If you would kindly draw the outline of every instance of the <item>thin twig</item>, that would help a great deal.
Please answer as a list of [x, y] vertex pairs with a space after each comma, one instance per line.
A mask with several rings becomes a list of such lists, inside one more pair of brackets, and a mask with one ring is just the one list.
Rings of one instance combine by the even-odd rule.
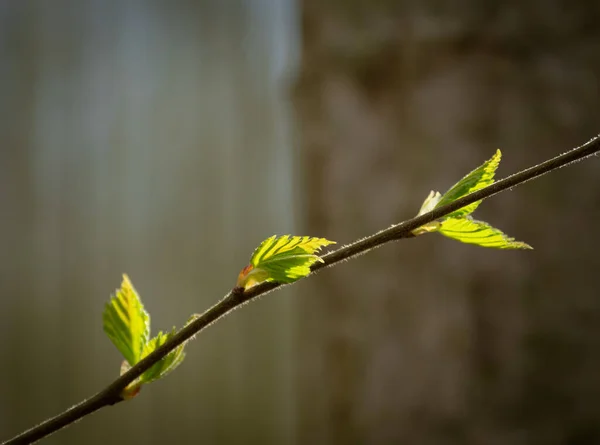
[[[92, 397], [83, 401], [62, 413], [28, 430], [5, 442], [1, 445], [23, 445], [35, 442], [103, 407], [116, 404], [122, 401], [120, 394], [124, 388], [171, 351], [235, 308], [256, 298], [283, 286], [276, 283], [263, 283], [246, 290], [234, 288], [217, 303], [181, 330], [168, 341], [143, 359], [104, 389]], [[319, 270], [364, 253], [389, 242], [413, 236], [412, 231], [417, 228], [441, 218], [476, 201], [482, 200], [594, 154], [600, 152], [600, 135], [581, 146], [540, 164], [512, 175], [489, 186], [461, 198], [447, 205], [393, 226], [322, 256], [323, 262], [313, 265], [311, 276]]]

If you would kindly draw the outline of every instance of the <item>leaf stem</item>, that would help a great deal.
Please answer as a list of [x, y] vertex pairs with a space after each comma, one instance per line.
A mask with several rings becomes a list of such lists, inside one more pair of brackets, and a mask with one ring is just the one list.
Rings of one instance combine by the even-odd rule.
[[[226, 295], [221, 300], [179, 331], [171, 339], [147, 356], [101, 391], [60, 414], [47, 420], [3, 443], [2, 445], [24, 445], [32, 443], [53, 433], [106, 406], [113, 405], [122, 401], [120, 394], [125, 387], [170, 352], [225, 315], [235, 308], [284, 285], [275, 283], [262, 283], [245, 291], [241, 288], [235, 288]], [[395, 225], [333, 251], [323, 256], [323, 262], [316, 263], [311, 267], [312, 275], [319, 270], [365, 253], [386, 243], [413, 236], [412, 230], [434, 221], [477, 201], [485, 199], [550, 172], [600, 152], [600, 136], [596, 136], [586, 143], [563, 154], [530, 168], [517, 173], [427, 213]]]

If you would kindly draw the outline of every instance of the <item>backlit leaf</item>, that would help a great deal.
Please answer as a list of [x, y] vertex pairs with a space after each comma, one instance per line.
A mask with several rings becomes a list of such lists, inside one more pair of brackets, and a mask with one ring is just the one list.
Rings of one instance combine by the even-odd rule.
[[[184, 348], [184, 344], [182, 344], [168, 354], [143, 373], [140, 377], [140, 383], [149, 383], [159, 379], [165, 376], [179, 366], [185, 357]], [[165, 334], [161, 331], [147, 343], [142, 353], [142, 358], [147, 356], [174, 336], [176, 332], [174, 328], [171, 332]]]
[[[490, 185], [494, 182], [494, 176], [501, 159], [501, 151], [497, 150], [493, 157], [476, 169], [469, 173], [447, 191], [439, 200], [435, 206], [437, 208], [448, 204], [466, 195]], [[477, 201], [450, 214], [446, 217], [459, 217], [471, 214], [479, 205], [482, 201]]]
[[279, 237], [273, 236], [263, 241], [253, 254], [249, 265], [241, 271], [238, 277], [237, 286], [247, 288], [264, 281], [272, 281], [280, 283], [290, 283], [310, 274], [310, 267], [315, 263], [323, 260], [316, 254], [322, 247], [335, 243], [323, 238], [319, 238], [284, 235]]
[[432, 190], [428, 196], [423, 203], [419, 211], [417, 216], [427, 213], [431, 211], [436, 207], [440, 200], [442, 196], [440, 193]]
[[516, 241], [499, 230], [482, 221], [473, 220], [470, 216], [460, 218], [449, 218], [443, 221], [438, 231], [444, 236], [466, 243], [486, 247], [502, 249], [531, 249], [533, 248], [524, 242]]
[[143, 350], [150, 336], [150, 318], [143, 306], [139, 296], [130, 281], [127, 275], [123, 275], [123, 280], [121, 286], [111, 298], [105, 307], [103, 314], [103, 328], [105, 333], [121, 353], [127, 362], [132, 366], [139, 361]]

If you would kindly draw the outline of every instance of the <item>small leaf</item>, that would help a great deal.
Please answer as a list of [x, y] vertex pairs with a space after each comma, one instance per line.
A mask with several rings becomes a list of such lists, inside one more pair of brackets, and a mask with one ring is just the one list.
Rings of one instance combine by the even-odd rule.
[[440, 192], [432, 191], [430, 193], [423, 203], [417, 215], [418, 216], [422, 215], [431, 211], [436, 207], [442, 197]]
[[[439, 200], [435, 206], [437, 208], [448, 204], [466, 195], [490, 185], [494, 182], [494, 176], [501, 159], [501, 151], [497, 150], [493, 157], [476, 169], [469, 173], [447, 191]], [[465, 216], [471, 214], [479, 205], [482, 201], [477, 201], [454, 212], [448, 215], [447, 218]]]
[[139, 296], [130, 281], [127, 275], [123, 275], [123, 280], [121, 286], [111, 298], [105, 307], [103, 314], [103, 328], [105, 333], [121, 353], [131, 367], [140, 360], [144, 348], [150, 335], [150, 318], [143, 306]]
[[[435, 191], [431, 191], [428, 196], [424, 201], [417, 215], [420, 216], [433, 210], [436, 206], [441, 198], [441, 194]], [[423, 234], [437, 231], [440, 225], [440, 221], [433, 221], [412, 231], [413, 235], [417, 236]]]
[[284, 235], [280, 237], [273, 236], [263, 241], [253, 254], [249, 265], [240, 272], [237, 283], [238, 287], [247, 288], [265, 281], [272, 281], [282, 283], [290, 283], [310, 274], [310, 267], [315, 263], [322, 260], [316, 253], [321, 247], [336, 243], [323, 238], [319, 238]]
[[438, 231], [445, 236], [465, 243], [478, 245], [484, 247], [503, 249], [532, 249], [532, 247], [523, 242], [517, 241], [495, 228], [484, 222], [475, 220], [468, 216], [461, 218], [449, 218], [443, 221]]
[[[140, 376], [140, 383], [149, 383], [159, 379], [165, 376], [181, 364], [186, 355], [183, 350], [185, 344], [182, 344], [168, 354], [152, 366]], [[176, 332], [175, 328], [169, 333], [163, 334], [161, 331], [146, 344], [142, 353], [142, 358], [147, 356], [174, 336]]]

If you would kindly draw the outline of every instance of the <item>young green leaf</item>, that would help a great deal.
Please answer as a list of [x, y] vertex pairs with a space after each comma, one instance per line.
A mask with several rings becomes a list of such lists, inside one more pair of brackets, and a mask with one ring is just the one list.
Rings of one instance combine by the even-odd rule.
[[[443, 206], [449, 204], [461, 197], [488, 186], [494, 182], [494, 176], [501, 159], [501, 151], [497, 150], [493, 157], [476, 169], [469, 173], [447, 191], [437, 202], [434, 208]], [[454, 212], [448, 215], [447, 218], [465, 216], [471, 214], [479, 205], [482, 201], [477, 201]]]
[[460, 218], [449, 218], [443, 221], [439, 229], [439, 233], [445, 236], [465, 243], [478, 245], [484, 247], [503, 249], [532, 249], [532, 247], [524, 242], [516, 241], [499, 230], [484, 222], [475, 220], [468, 216]]
[[322, 247], [336, 243], [323, 238], [319, 238], [284, 235], [280, 237], [273, 236], [262, 242], [252, 255], [249, 265], [240, 272], [237, 283], [238, 287], [247, 288], [265, 281], [272, 281], [280, 283], [290, 283], [310, 274], [310, 267], [315, 263], [323, 260], [316, 254]]
[[[140, 383], [149, 383], [159, 379], [165, 376], [181, 364], [185, 357], [184, 348], [184, 343], [172, 351], [142, 374], [140, 378]], [[142, 353], [142, 358], [144, 358], [166, 342], [175, 335], [176, 331], [175, 328], [170, 332], [165, 334], [161, 331], [147, 343]]]
[[139, 296], [130, 281], [127, 275], [123, 275], [123, 280], [121, 286], [111, 298], [105, 307], [103, 314], [103, 328], [105, 333], [121, 353], [127, 362], [132, 366], [140, 360], [142, 352], [148, 341], [150, 334], [150, 318], [143, 306]]
[[[123, 274], [123, 283], [107, 304], [103, 314], [103, 324], [104, 330], [112, 342], [123, 355], [125, 359], [121, 365], [121, 376], [142, 359], [154, 351], [174, 336], [176, 332], [175, 328], [169, 333], [159, 332], [156, 337], [150, 339], [150, 317], [144, 309], [140, 298], [127, 276]], [[184, 350], [185, 342], [169, 353], [126, 387], [121, 393], [121, 397], [126, 400], [133, 398], [138, 394], [143, 384], [151, 382], [163, 377], [176, 368], [183, 360], [185, 356]], [[187, 323], [188, 325], [200, 315], [194, 314]]]
[[[438, 232], [447, 237], [466, 243], [487, 247], [506, 249], [531, 249], [532, 247], [525, 243], [517, 241], [486, 223], [472, 219], [470, 215], [479, 205], [482, 201], [477, 201], [458, 210], [444, 217], [413, 230], [413, 235], [421, 235], [427, 233]], [[417, 215], [421, 215], [448, 204], [466, 195], [488, 186], [494, 182], [494, 176], [501, 159], [501, 153], [498, 149], [493, 157], [467, 175], [452, 187], [443, 195], [438, 192], [431, 191], [423, 203]]]
[[439, 192], [432, 190], [424, 201], [419, 211], [417, 216], [422, 215], [431, 211], [437, 206], [442, 196]]
[[[419, 211], [417, 216], [422, 215], [431, 211], [436, 207], [438, 203], [441, 198], [441, 193], [432, 190], [423, 203]], [[413, 230], [412, 233], [417, 236], [425, 233], [434, 232], [438, 230], [440, 225], [440, 221], [433, 221], [429, 223], [418, 228]]]

